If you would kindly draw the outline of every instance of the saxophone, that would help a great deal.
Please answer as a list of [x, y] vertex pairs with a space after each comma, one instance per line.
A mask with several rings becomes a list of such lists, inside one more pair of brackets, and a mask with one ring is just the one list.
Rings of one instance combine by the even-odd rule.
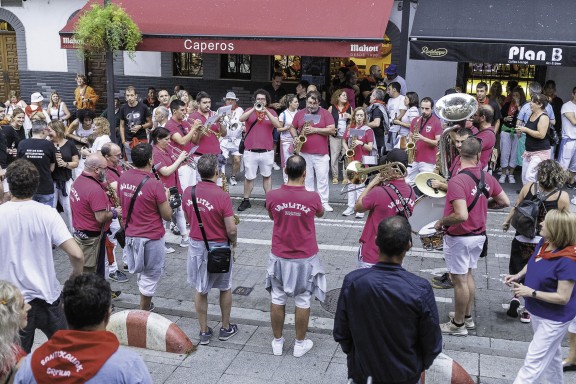
[[356, 143], [355, 142], [359, 138], [355, 136], [351, 136], [350, 139], [350, 144], [345, 154], [345, 162], [344, 166], [345, 168], [354, 160]]
[[[120, 202], [115, 190], [109, 183], [106, 188], [106, 193], [109, 198], [110, 201], [114, 207], [114, 208], [118, 208], [120, 206]], [[120, 220], [122, 216], [118, 215], [118, 220]]]
[[[419, 134], [420, 130], [420, 127], [418, 123], [417, 123], [415, 127], [414, 131], [412, 135], [410, 135], [409, 141], [406, 145], [405, 149], [407, 154], [408, 160], [408, 164], [412, 164], [414, 162], [416, 149], [415, 147], [415, 143], [413, 139], [413, 135], [415, 134]], [[420, 119], [420, 123], [422, 122], [423, 116], [421, 116]]]

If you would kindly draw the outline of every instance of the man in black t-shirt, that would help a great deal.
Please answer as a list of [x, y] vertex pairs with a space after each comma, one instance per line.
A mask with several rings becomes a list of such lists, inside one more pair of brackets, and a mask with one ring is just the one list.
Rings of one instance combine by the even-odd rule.
[[132, 86], [128, 86], [125, 92], [126, 103], [120, 107], [120, 135], [122, 144], [124, 147], [126, 158], [131, 163], [131, 149], [141, 143], [148, 143], [147, 130], [152, 127], [152, 122], [148, 107], [138, 100], [136, 89]]
[[54, 144], [50, 141], [46, 140], [48, 133], [48, 128], [46, 122], [42, 120], [33, 120], [31, 130], [32, 138], [23, 140], [19, 143], [17, 153], [18, 158], [23, 158], [28, 160], [34, 164], [38, 171], [40, 177], [38, 189], [32, 197], [34, 201], [53, 207], [54, 191], [53, 179], [51, 174], [55, 167], [56, 161], [56, 150]]
[[369, 121], [367, 125], [373, 130], [378, 151], [380, 155], [386, 154], [390, 150], [393, 148], [385, 148], [385, 137], [389, 129], [389, 118], [384, 100], [385, 94], [383, 90], [379, 88], [375, 88], [369, 95], [369, 105], [366, 109], [367, 120]]
[[369, 75], [364, 78], [359, 84], [360, 93], [361, 97], [358, 99], [361, 101], [367, 106], [370, 105], [370, 95], [377, 85], [382, 83], [382, 71], [379, 65], [371, 65], [369, 71], [370, 71]]

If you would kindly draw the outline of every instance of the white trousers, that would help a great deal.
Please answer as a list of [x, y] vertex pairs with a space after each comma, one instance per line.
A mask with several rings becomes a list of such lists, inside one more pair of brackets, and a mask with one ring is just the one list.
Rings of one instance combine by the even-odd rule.
[[502, 132], [500, 135], [500, 165], [502, 169], [507, 168], [515, 168], [517, 164], [518, 138], [517, 134], [512, 134], [512, 135], [508, 132]]
[[183, 163], [178, 169], [178, 175], [182, 191], [189, 187], [197, 184], [197, 170]]
[[67, 196], [63, 196], [63, 191], [57, 188], [54, 182], [54, 191], [53, 208], [56, 208], [58, 202], [60, 202], [64, 212], [66, 220], [65, 221], [67, 226], [70, 231], [72, 231], [72, 215], [69, 196], [71, 187], [73, 180], [71, 179], [65, 182], [65, 187]]
[[106, 271], [105, 269], [106, 276], [117, 271], [116, 250], [118, 246], [118, 241], [113, 237], [120, 228], [119, 219], [112, 219], [110, 227], [110, 231], [111, 233], [107, 235], [109, 240], [114, 246], [113, 250], [114, 258], [114, 262], [111, 264], [109, 264], [107, 255], [105, 258], [105, 265]]
[[530, 182], [536, 182], [537, 169], [538, 165], [544, 160], [539, 156], [530, 156], [529, 152], [525, 152], [523, 159], [522, 168], [522, 181], [524, 185]]
[[304, 153], [299, 153], [306, 161], [306, 169], [305, 188], [309, 191], [314, 191], [314, 177], [316, 177], [316, 186], [323, 205], [328, 203], [329, 199], [329, 188], [328, 184], [329, 164], [329, 155], [310, 154]]
[[571, 322], [563, 323], [542, 318], [531, 314], [531, 322], [534, 333], [533, 339], [530, 344], [525, 359], [523, 367], [519, 371], [513, 384], [527, 384], [545, 382], [549, 384], [563, 384], [562, 355], [561, 344]]
[[[355, 204], [358, 199], [360, 195], [364, 190], [365, 189], [364, 187], [360, 188], [359, 189], [360, 185], [352, 184], [348, 184], [347, 203], [349, 208], [354, 208]], [[354, 191], [350, 191], [351, 189], [355, 189]], [[361, 185], [364, 185], [363, 182]]]
[[408, 168], [406, 180], [406, 183], [411, 184], [411, 185], [415, 183], [415, 179], [418, 174], [424, 172], [433, 172], [436, 164], [432, 164], [423, 162], [413, 162]]

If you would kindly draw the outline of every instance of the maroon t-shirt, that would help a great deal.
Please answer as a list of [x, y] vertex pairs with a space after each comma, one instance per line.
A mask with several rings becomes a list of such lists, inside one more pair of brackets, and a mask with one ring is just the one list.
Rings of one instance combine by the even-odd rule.
[[106, 170], [106, 179], [108, 183], [117, 182], [118, 182], [119, 179], [121, 174], [123, 173], [123, 169], [119, 166], [114, 167], [110, 166], [108, 166]]
[[[221, 154], [220, 144], [218, 139], [215, 134], [210, 134], [206, 136], [202, 136], [197, 144], [199, 146], [196, 151], [194, 155], [199, 156], [203, 154]], [[200, 112], [196, 111], [189, 116], [189, 121], [200, 120], [204, 125], [208, 119], [203, 116]], [[220, 132], [219, 124], [215, 123], [210, 126], [209, 129], [216, 133]], [[214, 112], [210, 112], [210, 116], [214, 116]]]
[[135, 200], [134, 206], [126, 232], [126, 236], [147, 238], [153, 240], [158, 240], [164, 236], [165, 230], [158, 206], [167, 200], [162, 182], [157, 180], [151, 173], [137, 169], [127, 171], [122, 174], [119, 180], [118, 194], [124, 215], [123, 219], [126, 219], [133, 194], [145, 176], [150, 176], [146, 183], [144, 184]]
[[[328, 154], [328, 135], [313, 134], [308, 136], [307, 137], [307, 142], [302, 146], [301, 153], [316, 154], [324, 155]], [[325, 129], [329, 125], [335, 125], [334, 119], [331, 114], [325, 109], [319, 108], [316, 114], [320, 115], [320, 122], [311, 126], [314, 127]], [[303, 109], [296, 113], [292, 122], [292, 126], [295, 127], [298, 133], [304, 126], [304, 116], [309, 113], [307, 109]]]
[[[228, 242], [228, 236], [224, 220], [225, 218], [234, 216], [230, 196], [217, 185], [210, 181], [202, 181], [197, 184], [195, 191], [196, 200], [199, 212], [206, 234], [207, 240], [218, 242]], [[195, 240], [199, 241], [203, 241], [203, 237], [199, 227], [197, 217], [194, 208], [191, 195], [192, 187], [188, 187], [184, 192], [182, 200], [182, 206], [190, 224], [190, 237]]]
[[[421, 116], [412, 120], [410, 130], [413, 133], [418, 128], [420, 135], [428, 139], [435, 140], [436, 136], [442, 135], [443, 130], [441, 122], [439, 118], [433, 114], [428, 118], [424, 118]], [[432, 164], [436, 164], [436, 157], [437, 147], [420, 140], [416, 142], [414, 161]]]
[[486, 168], [489, 163], [492, 153], [492, 151], [496, 143], [496, 136], [493, 127], [488, 127], [490, 128], [478, 132], [475, 136], [480, 139], [481, 139], [482, 143], [482, 151], [480, 157], [480, 164], [482, 169]]
[[[274, 145], [273, 140], [273, 132], [274, 126], [265, 113], [263, 119], [254, 123], [257, 119], [257, 113], [253, 112], [248, 118], [245, 124], [246, 130], [251, 132], [245, 139], [245, 150], [260, 149], [272, 150]], [[277, 117], [276, 111], [269, 109], [270, 113], [275, 117]]]
[[311, 257], [318, 253], [314, 220], [316, 213], [323, 209], [320, 197], [316, 192], [307, 191], [304, 186], [293, 186], [283, 185], [278, 189], [270, 191], [266, 194], [266, 207], [272, 215], [274, 223], [272, 238], [272, 254], [278, 257], [290, 259], [298, 259]]
[[156, 145], [153, 145], [153, 162], [158, 172], [158, 174], [165, 188], [168, 188], [176, 186], [178, 188], [178, 192], [182, 193], [178, 175], [178, 171], [176, 170], [171, 174], [167, 176], [162, 175], [160, 171], [162, 167], [170, 167], [174, 162], [172, 153], [167, 150], [163, 150]]
[[[70, 193], [70, 202], [72, 213], [72, 224], [75, 229], [83, 231], [100, 231], [102, 225], [96, 221], [95, 212], [109, 210], [112, 206], [102, 183], [92, 176], [83, 173], [73, 182]], [[104, 231], [109, 229], [110, 221], [104, 225]]]
[[[375, 146], [375, 142], [373, 130], [367, 126], [362, 127], [358, 128], [353, 127], [349, 127], [345, 132], [342, 139], [348, 144], [349, 148], [352, 143], [349, 142], [350, 136], [350, 129], [360, 129], [364, 131], [364, 136], [357, 138], [366, 144], [372, 143], [373, 147]], [[363, 146], [359, 146], [354, 149], [354, 158], [353, 160], [357, 161], [362, 162], [364, 156], [370, 155], [371, 151], [366, 150]]]
[[[362, 204], [363, 208], [369, 210], [368, 217], [359, 241], [362, 245], [362, 251], [363, 261], [367, 263], [374, 264], [378, 262], [379, 258], [379, 251], [375, 241], [378, 230], [378, 226], [381, 221], [387, 217], [394, 216], [404, 211], [404, 207], [396, 193], [393, 189], [388, 186], [377, 186], [370, 190], [362, 200]], [[415, 203], [416, 196], [411, 187], [406, 183], [404, 179], [396, 179], [389, 182], [397, 188], [410, 211], [407, 217], [411, 216]]]
[[170, 133], [171, 140], [171, 144], [182, 151], [189, 152], [193, 146], [192, 140], [184, 145], [179, 144], [173, 140], [173, 135], [178, 132], [183, 138], [192, 129], [190, 124], [184, 120], [180, 122], [176, 121], [173, 117], [166, 123], [165, 127]]
[[[444, 218], [454, 212], [452, 201], [456, 200], [465, 200], [468, 207], [472, 203], [477, 193], [483, 193], [477, 189], [476, 182], [468, 175], [461, 172], [453, 176], [448, 182], [448, 189], [446, 197], [446, 203], [444, 211]], [[454, 236], [475, 233], [479, 234], [486, 230], [486, 225], [488, 205], [488, 199], [483, 195], [481, 195], [473, 208], [468, 214], [468, 219], [462, 223], [448, 228], [447, 233]], [[496, 179], [491, 175], [484, 171], [486, 187], [490, 198], [496, 196], [502, 192], [502, 188]], [[476, 167], [464, 168], [474, 174], [480, 181], [480, 169], [477, 165]]]

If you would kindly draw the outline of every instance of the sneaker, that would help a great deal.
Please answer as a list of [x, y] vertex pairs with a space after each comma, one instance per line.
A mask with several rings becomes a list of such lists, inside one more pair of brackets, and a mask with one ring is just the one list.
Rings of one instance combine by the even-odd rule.
[[185, 237], [187, 238], [182, 238], [181, 242], [180, 242], [179, 246], [183, 248], [187, 248], [189, 245], [189, 237]]
[[124, 283], [128, 281], [129, 280], [127, 276], [122, 272], [118, 270], [117, 270], [114, 272], [109, 274], [109, 277], [110, 279], [120, 283]]
[[249, 199], [244, 198], [241, 203], [237, 210], [239, 211], [243, 211], [249, 208], [251, 208], [251, 204], [249, 200]]
[[450, 321], [446, 323], [440, 324], [441, 331], [444, 335], [445, 334], [457, 336], [466, 336], [468, 335], [468, 331], [465, 324], [459, 327], [454, 324], [452, 320], [450, 320]]
[[[464, 317], [464, 322], [466, 329], [470, 330], [474, 330], [475, 328], [475, 323], [473, 318], [472, 317], [468, 318]], [[455, 312], [449, 312], [449, 314], [448, 315], [450, 320], [452, 321], [455, 315]]]
[[516, 182], [514, 177], [515, 176], [511, 174], [509, 175], [508, 176], [508, 183], [513, 184], [517, 183]]
[[230, 324], [230, 329], [220, 328], [219, 336], [219, 340], [221, 341], [225, 341], [229, 339], [238, 333], [238, 326], [235, 324]]
[[349, 216], [353, 214], [354, 214], [355, 211], [353, 207], [349, 207], [341, 214], [344, 216]]
[[432, 277], [432, 281], [435, 282], [443, 282], [448, 279], [449, 279], [449, 273], [447, 272], [440, 276], [436, 276]]
[[175, 249], [171, 247], [165, 247], [165, 252], [166, 254], [170, 254], [175, 252]]
[[173, 223], [170, 224], [170, 229], [173, 234], [180, 237], [181, 233], [178, 227]]
[[507, 311], [507, 314], [509, 317], [516, 318], [518, 317], [518, 309], [520, 306], [520, 302], [518, 298], [515, 297], [510, 301], [509, 308]]
[[114, 299], [118, 298], [121, 294], [121, 291], [112, 291], [111, 294], [111, 298]]
[[230, 179], [229, 183], [230, 183], [231, 186], [234, 186], [238, 184], [235, 176], [231, 176]]
[[338, 178], [336, 177], [335, 176], [332, 180], [332, 184], [337, 185], [338, 183]]
[[148, 312], [153, 312], [155, 310], [155, 306], [153, 302], [150, 302], [150, 306], [149, 307]]
[[452, 282], [448, 277], [446, 280], [442, 281], [432, 281], [432, 287], [436, 289], [453, 289], [454, 287]]
[[281, 356], [283, 352], [284, 337], [283, 339], [283, 337], [279, 340], [281, 341], [276, 341], [276, 339], [273, 339], [271, 344], [272, 346], [273, 354], [276, 356]]
[[364, 214], [365, 216], [364, 212], [357, 212], [355, 216], [357, 219], [361, 219], [364, 218]]
[[327, 203], [323, 205], [325, 211], [328, 212], [333, 212], [333, 208]]
[[506, 182], [506, 175], [504, 174], [502, 174], [499, 179], [499, 183], [502, 184]]
[[201, 332], [199, 333], [200, 345], [208, 345], [213, 334], [213, 332], [212, 328], [208, 327], [208, 332]]
[[523, 323], [529, 323], [531, 322], [531, 318], [530, 314], [526, 311], [523, 311], [520, 316], [520, 321]]
[[300, 343], [298, 343], [298, 341], [295, 342], [293, 356], [296, 357], [300, 357], [307, 353], [313, 346], [313, 342], [309, 339], [305, 339]]
[[273, 169], [277, 171], [281, 169], [279, 165], [278, 164], [274, 162], [272, 168], [273, 166]]

